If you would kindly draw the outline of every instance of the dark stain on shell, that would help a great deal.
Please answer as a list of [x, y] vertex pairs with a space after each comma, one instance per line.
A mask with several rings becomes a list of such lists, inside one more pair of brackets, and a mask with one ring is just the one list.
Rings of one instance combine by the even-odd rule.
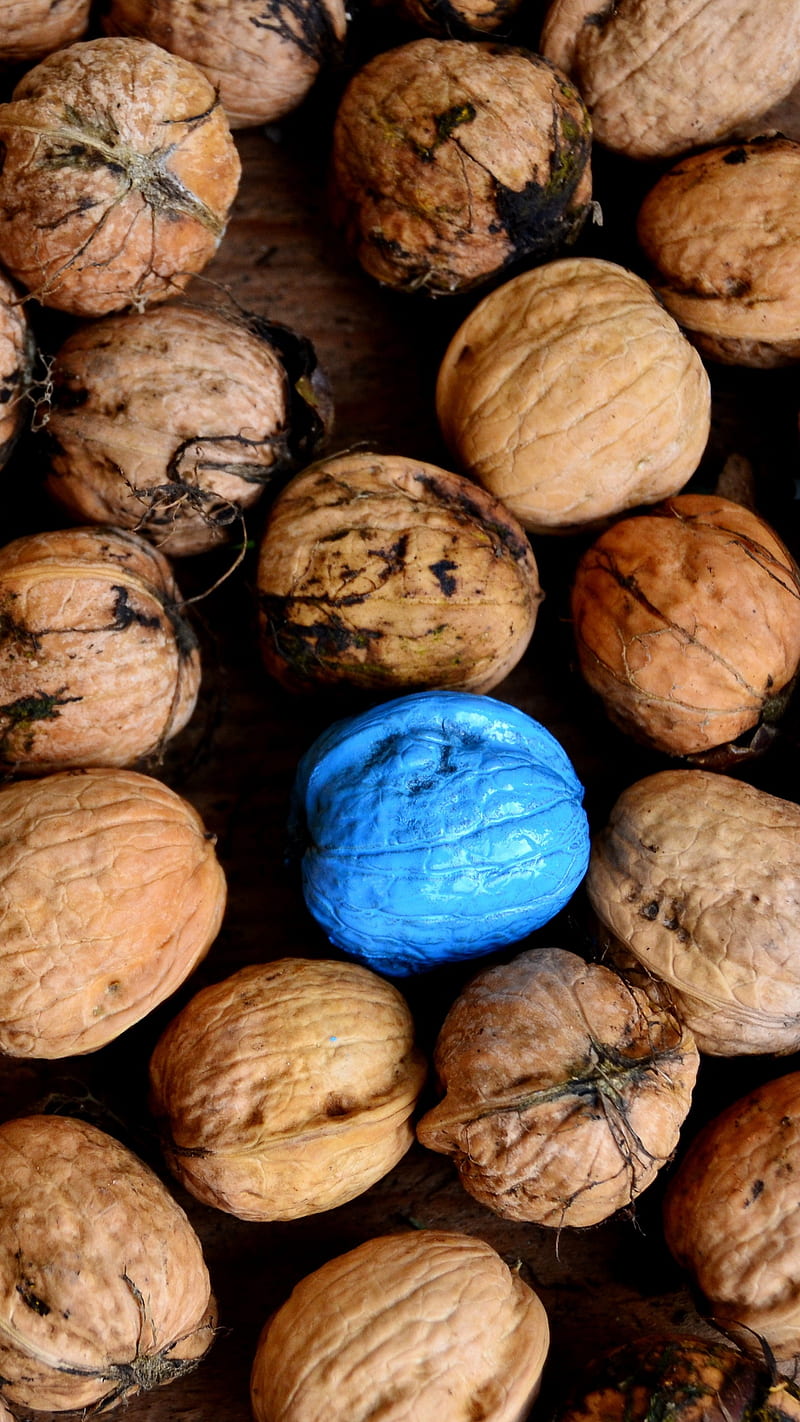
[[458, 563], [444, 558], [430, 565], [430, 570], [434, 575], [445, 597], [451, 597], [457, 590], [457, 580], [452, 574], [458, 567]]
[[583, 123], [556, 102], [554, 106], [551, 133], [550, 171], [545, 181], [532, 179], [519, 190], [512, 189], [495, 180], [494, 202], [498, 217], [518, 256], [540, 257], [576, 240], [588, 216], [590, 201], [574, 202], [576, 191], [589, 162], [591, 151], [591, 126], [587, 113]]
[[131, 604], [128, 588], [118, 585], [113, 585], [112, 590], [115, 595], [113, 614], [112, 631], [123, 630], [135, 624], [152, 629], [160, 627], [163, 623], [161, 618], [158, 614], [148, 615]]
[[250, 23], [257, 29], [269, 30], [317, 64], [331, 63], [343, 53], [343, 44], [337, 35], [330, 15], [320, 0], [268, 0], [259, 14], [250, 16]]
[[466, 489], [455, 489], [428, 473], [419, 472], [414, 476], [416, 481], [461, 523], [478, 524], [482, 530], [490, 534], [515, 561], [522, 561], [530, 556], [531, 549], [528, 540], [511, 526], [488, 518], [485, 510], [471, 497]]

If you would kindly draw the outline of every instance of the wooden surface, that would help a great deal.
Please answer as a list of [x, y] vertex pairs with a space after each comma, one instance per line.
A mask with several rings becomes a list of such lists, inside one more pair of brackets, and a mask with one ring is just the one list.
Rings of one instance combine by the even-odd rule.
[[[376, 1233], [418, 1225], [464, 1229], [487, 1239], [539, 1292], [551, 1317], [552, 1347], [537, 1417], [559, 1402], [581, 1364], [606, 1347], [653, 1328], [691, 1327], [699, 1323], [683, 1279], [662, 1246], [659, 1215], [663, 1178], [642, 1197], [636, 1208], [593, 1230], [560, 1232], [504, 1222], [469, 1200], [448, 1160], [415, 1147], [388, 1177], [346, 1207], [288, 1224], [247, 1224], [196, 1203], [169, 1180], [202, 1237], [220, 1309], [221, 1332], [209, 1357], [193, 1376], [128, 1404], [127, 1418], [248, 1422], [248, 1375], [259, 1329], [303, 1274]], [[219, 939], [190, 983], [150, 1018], [92, 1057], [57, 1063], [0, 1063], [0, 1114], [46, 1108], [82, 1114], [115, 1133], [164, 1174], [147, 1112], [146, 1077], [148, 1053], [163, 1026], [196, 989], [252, 962], [288, 955], [328, 955], [332, 952], [305, 911], [296, 877], [284, 865], [284, 834], [289, 791], [299, 754], [342, 708], [325, 697], [294, 701], [266, 679], [257, 649], [253, 549], [241, 567], [195, 608], [206, 661], [198, 714], [155, 771], [195, 803], [216, 835], [229, 886], [229, 906]], [[353, 265], [327, 222], [324, 189], [330, 94], [278, 129], [238, 135], [245, 174], [233, 217], [217, 258], [192, 293], [219, 298], [218, 283], [236, 301], [311, 338], [332, 386], [337, 421], [328, 450], [360, 445], [446, 463], [433, 412], [433, 379], [444, 345], [474, 299], [401, 297], [373, 286]], [[529, 652], [495, 693], [543, 721], [568, 750], [586, 786], [592, 827], [598, 827], [622, 786], [664, 763], [614, 734], [574, 672], [565, 594], [581, 540], [535, 541], [546, 598]], [[759, 504], [795, 546], [796, 376], [789, 372], [715, 371], [715, 428], [699, 479], [712, 488], [734, 454], [754, 476]], [[605, 221], [587, 230], [577, 249], [635, 263], [631, 216], [651, 174], [597, 155], [595, 182]], [[686, 1140], [698, 1122], [763, 1078], [792, 1068], [795, 1059], [704, 1062]], [[26, 439], [6, 472], [11, 508], [8, 536], [61, 521], [38, 490], [38, 447]], [[475, 964], [401, 983], [415, 1012], [421, 1044], [430, 1053], [442, 1017]], [[764, 758], [738, 770], [764, 787], [800, 798], [794, 737], [788, 730]], [[590, 920], [579, 893], [571, 906], [532, 940], [593, 952]], [[186, 597], [213, 586], [231, 556], [221, 552], [178, 564], [177, 577]], [[57, 327], [42, 321], [43, 339], [52, 341]], [[258, 515], [249, 524], [252, 542], [258, 539]]]

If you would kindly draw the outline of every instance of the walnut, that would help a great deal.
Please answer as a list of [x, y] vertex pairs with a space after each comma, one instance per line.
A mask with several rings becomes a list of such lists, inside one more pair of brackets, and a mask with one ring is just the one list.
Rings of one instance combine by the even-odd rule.
[[47, 400], [40, 405], [37, 422], [46, 427], [51, 464], [46, 487], [74, 518], [92, 523], [107, 523], [139, 531], [172, 556], [203, 552], [241, 531], [242, 518], [270, 481], [290, 472], [323, 436], [330, 413], [327, 383], [319, 371], [309, 342], [260, 318], [230, 315], [210, 308], [168, 304], [85, 323], [69, 336], [55, 356]]
[[708, 495], [680, 495], [647, 512], [625, 518], [601, 535], [580, 559], [574, 576], [571, 605], [580, 669], [615, 724], [641, 742], [670, 755], [702, 756], [732, 743], [778, 717], [800, 663], [800, 575], [788, 549], [762, 518], [733, 501]]
[[520, 257], [541, 259], [576, 237], [588, 213], [591, 199], [590, 127], [581, 98], [570, 82], [544, 59], [525, 49], [503, 44], [422, 38], [374, 56], [351, 80], [341, 100], [334, 123], [331, 172], [333, 213], [353, 251], [368, 275], [391, 287], [442, 294], [474, 288]]
[[488, 1243], [463, 1233], [427, 1229], [370, 1239], [306, 1276], [264, 1328], [258, 1342], [251, 1375], [251, 1400], [256, 1422], [304, 1422], [323, 1417], [330, 1422], [368, 1422], [382, 1414], [396, 1422], [449, 1422], [472, 1416], [488, 1422], [523, 1422], [538, 1392], [549, 1345], [549, 1324], [540, 1298]]
[[800, 1350], [800, 1253], [797, 1236], [797, 1178], [800, 1171], [800, 1071], [766, 1082], [724, 1110], [695, 1137], [668, 1188], [664, 1204], [665, 1241], [676, 1259], [691, 1275], [704, 1309], [716, 1324], [758, 1358], [794, 1359]]
[[0, 469], [6, 464], [26, 421], [27, 403], [31, 386], [35, 349], [34, 338], [23, 307], [11, 282], [0, 273]]
[[107, 37], [75, 43], [46, 57], [22, 76], [8, 103], [0, 105], [0, 248], [6, 268], [41, 304], [77, 315], [94, 316], [162, 299], [181, 290], [210, 259], [219, 244], [238, 185], [241, 166], [225, 115], [211, 84], [197, 67], [144, 40]]
[[23, 536], [0, 548], [0, 675], [4, 702], [0, 705], [0, 766], [17, 774], [38, 774], [72, 767], [129, 765], [142, 757], [158, 755], [166, 742], [185, 726], [194, 710], [200, 682], [200, 659], [196, 635], [178, 607], [179, 594], [167, 559], [138, 535], [114, 529], [87, 528], [58, 530]]
[[542, 596], [535, 559], [523, 529], [498, 500], [459, 475], [400, 456], [352, 452], [325, 460], [296, 475], [272, 504], [260, 548], [258, 574], [263, 656], [268, 670], [290, 689], [308, 691], [325, 684], [400, 691], [434, 686], [485, 692], [502, 680], [523, 655], [533, 632]]
[[15, 1057], [56, 1058], [93, 1051], [115, 1038], [173, 993], [206, 954], [219, 929], [225, 905], [226, 881], [210, 837], [194, 807], [157, 779], [127, 770], [101, 768], [55, 774], [0, 789], [0, 1050]]
[[311, 89], [321, 70], [333, 66], [340, 56], [347, 31], [347, 15], [343, 0], [234, 0], [218, 0], [211, 6], [204, 0], [112, 0], [103, 22], [107, 34], [142, 37], [199, 66], [217, 91], [233, 129], [274, 122], [298, 107]]
[[246, 968], [196, 994], [165, 1031], [150, 1057], [151, 1106], [160, 1129], [166, 1162], [182, 1184], [199, 1200], [247, 1220], [289, 1220], [316, 1213], [353, 1199], [388, 1172], [406, 1152], [413, 1139], [412, 1114], [425, 1077], [426, 1063], [414, 1044], [414, 1023], [401, 992], [369, 969], [352, 963], [287, 958]]
[[216, 1310], [200, 1242], [186, 1215], [150, 1168], [104, 1131], [79, 1120], [52, 1114], [4, 1121], [0, 1129], [0, 1392], [15, 1414], [75, 1413], [110, 1407], [142, 1391], [181, 1377], [199, 1364], [213, 1342]]
[[794, 0], [618, 0], [599, 9], [595, 0], [554, 0], [546, 15], [539, 43], [543, 53], [572, 77], [588, 105], [597, 140], [608, 148], [638, 159], [669, 156], [726, 138], [740, 123], [759, 116], [787, 94], [800, 77], [800, 12]]
[[33, 62], [80, 39], [88, 29], [92, 0], [24, 0], [4, 0], [0, 36], [0, 65]]
[[388, 0], [389, 6], [399, 15], [425, 33], [443, 37], [452, 37], [465, 39], [497, 36], [504, 39], [522, 9], [522, 0]]
[[436, 387], [437, 414], [442, 432], [459, 466], [491, 490], [529, 530], [541, 533], [568, 533], [590, 527], [612, 515], [678, 491], [694, 473], [707, 443], [710, 424], [710, 382], [700, 359], [644, 280], [623, 268], [600, 258], [563, 258], [514, 277], [483, 298], [454, 333], [441, 364]]
[[637, 219], [637, 238], [652, 268], [652, 281], [659, 298], [705, 355], [723, 363], [759, 367], [779, 366], [800, 360], [800, 209], [796, 200], [800, 175], [800, 143], [778, 136], [718, 148], [689, 156], [663, 174], [642, 202]]
[[674, 1151], [690, 1102], [700, 1059], [691, 1035], [671, 1012], [655, 1007], [645, 994], [604, 965], [586, 963], [572, 951], [537, 947], [480, 974], [461, 993], [442, 1024], [434, 1059], [443, 1099], [418, 1122], [417, 1135], [423, 1146], [453, 1156], [464, 1189], [502, 1217], [556, 1227], [595, 1225], [631, 1202], [650, 1184]]
[[794, 1052], [800, 1048], [800, 940], [798, 936], [797, 901], [800, 866], [800, 806], [725, 775], [697, 768], [659, 771], [632, 784], [618, 797], [605, 826], [594, 838], [585, 888], [595, 913], [647, 972], [667, 984], [676, 1010], [692, 1032], [702, 1053], [724, 1056]]

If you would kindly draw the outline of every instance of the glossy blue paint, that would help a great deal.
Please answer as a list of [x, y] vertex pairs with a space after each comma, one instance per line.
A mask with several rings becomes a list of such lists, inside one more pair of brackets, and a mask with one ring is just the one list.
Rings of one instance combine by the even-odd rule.
[[298, 768], [293, 794], [291, 832], [304, 841], [303, 888], [307, 906], [336, 946], [386, 975], [401, 976], [484, 953], [517, 940], [549, 921], [565, 905], [584, 876], [588, 864], [589, 836], [582, 786], [564, 749], [545, 727], [515, 707], [489, 697], [451, 691], [428, 691], [400, 697], [330, 726], [307, 751]]

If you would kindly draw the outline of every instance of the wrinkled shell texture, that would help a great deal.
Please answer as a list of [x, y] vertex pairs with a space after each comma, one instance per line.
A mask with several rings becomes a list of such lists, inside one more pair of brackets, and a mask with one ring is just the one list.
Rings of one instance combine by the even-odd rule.
[[77, 315], [95, 316], [163, 299], [179, 291], [212, 257], [222, 236], [239, 181], [240, 162], [222, 106], [205, 76], [193, 65], [144, 40], [106, 37], [74, 44], [47, 57], [23, 75], [9, 102], [0, 106], [0, 141], [4, 158], [0, 172], [0, 248], [6, 268], [44, 305]]
[[692, 1037], [670, 1013], [656, 1009], [645, 995], [604, 965], [588, 964], [567, 950], [538, 948], [477, 976], [456, 1001], [441, 1028], [434, 1059], [443, 1098], [417, 1124], [421, 1144], [452, 1156], [465, 1189], [500, 1216], [559, 1228], [595, 1225], [630, 1203], [648, 1186], [674, 1151], [690, 1102], [700, 1059]]
[[155, 778], [125, 770], [98, 769], [62, 773], [0, 789], [0, 1050], [10, 1055], [50, 1058], [89, 1052], [109, 1042], [174, 992], [204, 956], [219, 930], [225, 903], [225, 878], [210, 837], [192, 806]]
[[81, 766], [123, 766], [156, 752], [188, 722], [196, 702], [201, 675], [197, 638], [176, 607], [178, 594], [167, 559], [138, 535], [111, 529], [65, 529], [23, 536], [0, 548], [0, 679], [4, 703], [0, 704], [0, 764], [19, 774], [35, 774]]
[[540, 39], [541, 52], [571, 75], [588, 105], [597, 141], [614, 150], [641, 159], [669, 156], [725, 138], [742, 122], [758, 116], [789, 92], [800, 76], [800, 12], [794, 0], [645, 0], [620, 0], [599, 12], [595, 0], [553, 0]]
[[284, 958], [266, 965], [250, 966], [197, 994], [167, 1029], [150, 1058], [151, 1108], [159, 1123], [167, 1164], [185, 1187], [201, 1201], [248, 1220], [289, 1220], [316, 1213], [353, 1199], [388, 1172], [407, 1151], [414, 1137], [410, 1118], [426, 1074], [426, 1063], [414, 1044], [414, 1024], [404, 997], [391, 985], [358, 964]]
[[519, 939], [551, 919], [565, 905], [584, 876], [588, 857], [588, 821], [582, 804], [583, 790], [565, 750], [545, 728], [516, 707], [470, 693], [430, 691], [403, 696], [331, 725], [301, 757], [292, 794], [290, 835], [302, 850], [303, 891], [308, 908], [334, 944], [390, 976], [413, 973], [447, 961], [463, 960]]
[[594, 838], [586, 888], [596, 914], [652, 974], [669, 984], [676, 1007], [692, 1030], [701, 1051], [724, 1056], [797, 1050], [800, 1045], [800, 980], [797, 905], [800, 888], [800, 806], [724, 775], [703, 770], [662, 771], [633, 783], [616, 801], [607, 824]]
[[800, 1073], [793, 1072], [762, 1085], [719, 1115], [695, 1138], [668, 1187], [664, 1208], [665, 1241], [679, 1263], [689, 1271], [715, 1322], [726, 1329], [741, 1325], [741, 1344], [757, 1352], [762, 1338], [778, 1358], [788, 1358], [800, 1351], [800, 1217], [796, 1184], [800, 1163]]
[[483, 692], [498, 684], [521, 658], [533, 632], [542, 595], [535, 558], [524, 531], [500, 502], [459, 475], [402, 457], [355, 453], [319, 463], [295, 477], [272, 504], [260, 550], [258, 576], [262, 647], [267, 669], [292, 690], [312, 690], [318, 685], [343, 683], [400, 692], [429, 686]]
[[412, 1233], [377, 1237], [332, 1260], [301, 1281], [262, 1332], [252, 1369], [251, 1394], [255, 1422], [365, 1422], [379, 1416], [387, 1422], [451, 1422], [472, 1416], [490, 1422], [523, 1422], [536, 1395], [549, 1346], [549, 1321], [538, 1295], [482, 1240], [453, 1232], [421, 1229]]
[[714, 149], [687, 157], [662, 176], [642, 202], [637, 221], [637, 238], [652, 268], [652, 281], [659, 298], [704, 354], [723, 363], [760, 367], [778, 366], [800, 360], [800, 204], [796, 201], [800, 179], [800, 143], [775, 136], [766, 140]]
[[29, 391], [34, 355], [34, 342], [25, 311], [14, 288], [0, 271], [0, 469], [5, 465], [26, 419], [26, 401]]
[[171, 556], [202, 552], [227, 539], [232, 526], [241, 531], [240, 514], [257, 500], [266, 484], [286, 460], [285, 439], [289, 418], [288, 379], [278, 351], [242, 323], [208, 309], [169, 305], [107, 318], [78, 328], [59, 349], [52, 367], [52, 407], [43, 411], [52, 454], [47, 487], [72, 516], [86, 522], [137, 529]]
[[276, 121], [296, 108], [308, 93], [321, 69], [335, 60], [344, 41], [348, 20], [342, 0], [303, 0], [297, 5], [288, 0], [220, 0], [210, 7], [204, 0], [113, 0], [103, 23], [107, 33], [145, 38], [197, 65], [216, 89], [232, 129]]
[[4, 0], [2, 11], [2, 30], [0, 34], [0, 62], [11, 64], [34, 61], [81, 38], [88, 28], [92, 0], [25, 0]]
[[694, 473], [707, 443], [710, 424], [710, 382], [699, 356], [642, 279], [616, 264], [597, 258], [564, 258], [512, 278], [484, 298], [467, 317], [449, 343], [436, 380], [436, 409], [442, 433], [459, 466], [495, 494], [530, 531], [567, 534], [643, 503], [651, 503], [678, 491]]
[[341, 100], [334, 124], [331, 172], [333, 211], [365, 272], [388, 286], [444, 294], [475, 287], [519, 256], [543, 257], [576, 237], [591, 203], [590, 127], [581, 98], [568, 80], [538, 55], [509, 45], [423, 38], [375, 56], [352, 78]]
[[800, 659], [800, 579], [789, 550], [762, 519], [734, 501], [703, 495], [681, 495], [649, 512], [624, 519], [600, 536], [582, 557], [575, 572], [571, 600], [574, 633], [581, 670], [615, 724], [641, 742], [672, 755], [690, 755], [728, 744], [758, 724], [794, 678]]
[[185, 1214], [152, 1170], [111, 1137], [87, 1123], [65, 1117], [40, 1115], [6, 1121], [0, 1127], [0, 1388], [13, 1409], [68, 1411], [114, 1402], [182, 1375], [199, 1362], [212, 1344], [215, 1310], [200, 1242]]

